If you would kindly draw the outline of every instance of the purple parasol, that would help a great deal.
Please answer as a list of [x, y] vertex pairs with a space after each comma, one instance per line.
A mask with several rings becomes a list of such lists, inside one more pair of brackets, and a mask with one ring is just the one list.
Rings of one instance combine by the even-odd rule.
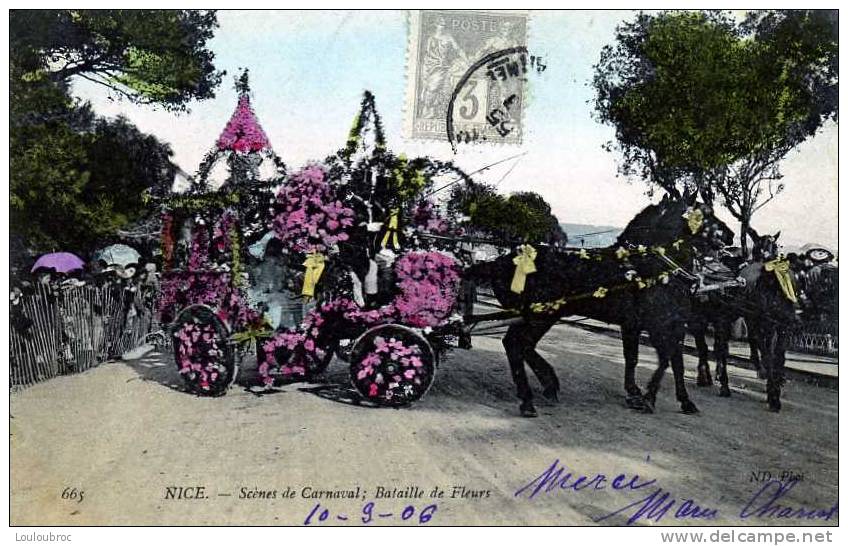
[[54, 269], [58, 273], [67, 273], [76, 270], [80, 270], [84, 268], [84, 261], [74, 254], [66, 252], [57, 252], [43, 255], [38, 258], [30, 272], [34, 272], [40, 268]]

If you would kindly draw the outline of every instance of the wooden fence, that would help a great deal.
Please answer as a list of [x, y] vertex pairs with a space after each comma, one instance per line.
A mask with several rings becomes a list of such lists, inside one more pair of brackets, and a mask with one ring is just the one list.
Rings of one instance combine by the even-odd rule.
[[108, 282], [100, 285], [85, 284], [81, 286], [63, 287], [39, 283], [27, 293], [12, 301], [10, 312], [10, 382], [11, 390], [17, 390], [60, 375], [84, 371], [110, 359], [119, 358], [124, 352], [141, 344], [151, 329], [153, 319], [151, 291], [140, 286]]

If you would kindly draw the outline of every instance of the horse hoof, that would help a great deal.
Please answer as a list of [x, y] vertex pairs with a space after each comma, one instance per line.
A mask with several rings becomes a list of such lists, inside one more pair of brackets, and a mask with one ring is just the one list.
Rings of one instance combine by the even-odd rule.
[[645, 405], [643, 396], [640, 394], [627, 394], [625, 400], [626, 406], [631, 409], [638, 410], [642, 410]]
[[769, 411], [776, 413], [779, 413], [782, 407], [780, 402], [778, 401], [770, 401], [769, 404]]
[[542, 393], [543, 397], [550, 401], [558, 402], [558, 396], [559, 388], [555, 386], [550, 386], [545, 388]]
[[707, 387], [713, 385], [713, 380], [709, 374], [705, 374], [699, 373], [697, 378], [696, 385], [700, 387]]
[[728, 386], [722, 386], [719, 391], [719, 396], [722, 397], [729, 397], [731, 396], [731, 392]]
[[538, 417], [538, 413], [532, 403], [528, 402], [520, 405], [520, 413], [522, 417], [529, 418], [533, 418]]
[[643, 402], [643, 406], [641, 409], [642, 412], [648, 414], [653, 414], [655, 411], [655, 399], [651, 397], [644, 397]]
[[682, 412], [685, 414], [695, 414], [700, 412], [693, 402], [688, 400], [681, 403]]

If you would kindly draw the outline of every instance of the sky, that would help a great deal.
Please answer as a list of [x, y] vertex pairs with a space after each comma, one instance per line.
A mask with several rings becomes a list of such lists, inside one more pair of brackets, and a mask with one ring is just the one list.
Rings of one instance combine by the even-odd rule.
[[[525, 154], [475, 176], [478, 181], [496, 183], [501, 192], [532, 190], [544, 195], [562, 222], [622, 226], [649, 202], [643, 182], [629, 182], [616, 176], [618, 156], [602, 149], [603, 144], [614, 139], [614, 130], [593, 120], [591, 78], [602, 47], [613, 42], [616, 25], [635, 16], [631, 11], [529, 12], [527, 47], [531, 54], [543, 56], [548, 69], [531, 77], [523, 117], [524, 136], [521, 145], [487, 144], [458, 145], [456, 153], [444, 142], [408, 140], [403, 133], [407, 82], [411, 68], [407, 66], [408, 16], [404, 11], [325, 12], [220, 11], [219, 28], [208, 46], [215, 54], [215, 67], [229, 72], [214, 99], [190, 103], [190, 114], [177, 114], [110, 99], [103, 88], [81, 80], [74, 81], [74, 94], [91, 102], [98, 113], [108, 116], [125, 115], [141, 129], [172, 145], [176, 164], [192, 174], [223, 128], [237, 103], [232, 78], [249, 67], [253, 107], [275, 151], [291, 169], [324, 157], [343, 146], [364, 90], [374, 93], [391, 151], [412, 156], [427, 155], [444, 160], [452, 160], [468, 172], [507, 157]], [[761, 233], [781, 231], [781, 241], [796, 246], [810, 242], [837, 248], [837, 128], [833, 123], [789, 155], [783, 163], [785, 191], [757, 213], [752, 224]], [[738, 231], [738, 226], [726, 212], [719, 214]]]

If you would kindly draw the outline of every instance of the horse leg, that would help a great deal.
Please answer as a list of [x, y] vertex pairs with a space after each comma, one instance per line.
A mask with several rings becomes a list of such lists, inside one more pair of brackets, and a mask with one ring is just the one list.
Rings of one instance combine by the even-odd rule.
[[728, 320], [720, 319], [715, 323], [715, 332], [714, 349], [717, 365], [717, 378], [720, 385], [719, 396], [728, 398], [731, 394], [729, 387], [727, 368], [727, 362], [729, 354], [729, 340], [731, 328], [731, 324]]
[[524, 366], [524, 360], [523, 356], [524, 352], [525, 336], [521, 335], [526, 325], [522, 324], [516, 324], [508, 327], [507, 332], [502, 342], [505, 348], [507, 357], [510, 367], [513, 380], [516, 386], [518, 398], [522, 401], [520, 405], [520, 412], [523, 417], [536, 417], [537, 413], [532, 402], [532, 394]]
[[711, 386], [713, 382], [710, 372], [709, 363], [709, 354], [706, 339], [706, 321], [700, 320], [696, 320], [689, 326], [695, 341], [698, 353], [699, 360], [698, 365], [697, 386]]
[[685, 386], [683, 352], [683, 343], [685, 331], [681, 329], [679, 333], [666, 336], [669, 342], [668, 346], [670, 359], [675, 382], [676, 399], [681, 403], [681, 409], [684, 414], [691, 414], [698, 413], [698, 409], [690, 399]]
[[536, 375], [543, 387], [543, 396], [550, 400], [557, 401], [560, 388], [559, 380], [552, 366], [536, 351], [535, 347], [542, 338], [553, 326], [556, 322], [556, 319], [549, 321], [540, 321], [530, 324], [526, 331], [526, 343], [523, 355], [525, 361]]
[[759, 333], [759, 346], [761, 350], [762, 362], [765, 368], [766, 376], [766, 387], [767, 399], [770, 411], [779, 412], [781, 408], [780, 397], [780, 390], [781, 372], [777, 370], [778, 365], [777, 358], [778, 331], [774, 328], [763, 325]]
[[763, 380], [767, 378], [767, 371], [761, 361], [761, 352], [759, 346], [759, 338], [760, 334], [757, 322], [746, 320], [746, 326], [750, 325], [747, 329], [747, 339], [750, 351], [750, 359], [754, 367], [757, 372], [758, 378]]
[[624, 385], [626, 396], [626, 405], [630, 408], [644, 411], [645, 407], [642, 391], [637, 385], [635, 379], [635, 371], [638, 363], [639, 343], [639, 339], [640, 331], [638, 327], [621, 325], [621, 331], [622, 341], [625, 364], [625, 372]]
[[644, 397], [645, 401], [645, 407], [644, 411], [647, 413], [653, 413], [655, 409], [656, 397], [660, 387], [661, 382], [666, 370], [669, 366], [670, 361], [671, 349], [667, 333], [653, 330], [649, 332], [650, 334], [651, 342], [657, 352], [658, 360], [658, 366], [652, 375], [647, 387], [647, 391]]
[[770, 411], [779, 412], [782, 406], [780, 399], [782, 389], [785, 379], [784, 375], [785, 355], [787, 339], [787, 332], [785, 328], [778, 327], [774, 334], [774, 344], [771, 356], [772, 379], [773, 383], [772, 388], [768, 390]]

